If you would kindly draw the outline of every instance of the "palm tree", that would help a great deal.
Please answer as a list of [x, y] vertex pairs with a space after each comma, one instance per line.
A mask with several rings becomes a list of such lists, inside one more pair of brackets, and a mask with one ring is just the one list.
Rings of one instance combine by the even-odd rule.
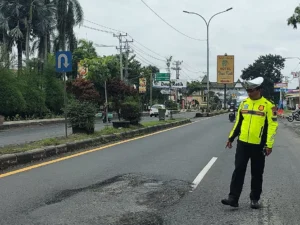
[[13, 42], [16, 43], [18, 51], [18, 68], [21, 69], [22, 67], [22, 54], [25, 49], [24, 41], [24, 37], [26, 32], [24, 21], [24, 8], [22, 4], [24, 1], [16, 0], [8, 0], [4, 1], [0, 1], [0, 11], [1, 17], [3, 21], [5, 24], [5, 31], [2, 33], [7, 33]]
[[33, 18], [32, 26], [33, 32], [34, 37], [38, 39], [33, 43], [32, 48], [32, 52], [38, 50], [38, 56], [42, 61], [46, 62], [48, 53], [50, 53], [51, 45], [50, 35], [54, 35], [54, 31], [56, 26], [56, 15], [57, 9], [54, 1], [46, 0], [45, 0], [39, 4], [38, 10]]
[[0, 14], [0, 55], [0, 62], [3, 63], [3, 66], [9, 68], [10, 64], [10, 55], [12, 51], [13, 42], [9, 35], [8, 34], [9, 28], [8, 21], [0, 11]]
[[57, 8], [57, 19], [58, 43], [58, 47], [63, 50], [67, 48], [72, 51], [76, 48], [77, 43], [73, 28], [75, 27], [73, 26], [80, 25], [83, 21], [83, 14], [84, 16], [83, 10], [78, 0], [55, 0]]

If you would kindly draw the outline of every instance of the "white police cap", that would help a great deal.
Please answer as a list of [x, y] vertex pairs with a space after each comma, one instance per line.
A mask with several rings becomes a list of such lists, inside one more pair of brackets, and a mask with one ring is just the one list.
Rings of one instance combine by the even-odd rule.
[[246, 81], [244, 83], [245, 88], [248, 89], [254, 89], [258, 87], [260, 87], [264, 80], [264, 78], [262, 77], [258, 77], [252, 80]]

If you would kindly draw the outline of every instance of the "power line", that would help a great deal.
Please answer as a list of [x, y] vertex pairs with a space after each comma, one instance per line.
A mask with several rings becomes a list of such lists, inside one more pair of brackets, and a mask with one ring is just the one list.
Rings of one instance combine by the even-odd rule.
[[[111, 30], [116, 31], [120, 33], [127, 33], [123, 31], [122, 31], [112, 28], [96, 23], [89, 20], [84, 19], [86, 20], [85, 21], [101, 27]], [[135, 39], [129, 34], [127, 35], [134, 40], [134, 42], [138, 43], [140, 45], [151, 52], [161, 57], [165, 58], [165, 57], [158, 53], [152, 50], [141, 43], [139, 42]]]
[[142, 0], [140, 1], [148, 8], [157, 16], [164, 22], [169, 26], [179, 33], [186, 37], [187, 37], [194, 40], [201, 41], [205, 41], [207, 40], [203, 40], [191, 37], [187, 35], [180, 31], [170, 24], [165, 20], [158, 14], [148, 5]]
[[137, 56], [140, 56], [136, 58], [141, 59], [139, 57], [141, 57], [142, 58], [144, 62], [149, 63], [149, 65], [153, 65], [157, 67], [158, 68], [163, 68], [159, 66], [158, 66], [152, 62], [145, 58], [141, 55], [139, 53], [135, 52], [135, 54], [139, 55]]
[[132, 44], [130, 45], [133, 50], [137, 51], [146, 55], [150, 57], [159, 61], [166, 62], [165, 60], [159, 59], [153, 56], [146, 53], [140, 49], [135, 46], [135, 45]]
[[132, 37], [130, 38], [134, 39], [134, 41], [146, 49], [159, 56], [165, 58], [165, 57], [160, 54], [156, 52], [155, 52], [144, 45], [139, 42], [130, 35], [127, 36]]
[[203, 71], [194, 71], [190, 70], [187, 68], [183, 66], [182, 67], [183, 69], [188, 71], [189, 72], [197, 74], [201, 72]]
[[113, 32], [109, 31], [107, 31], [95, 28], [84, 25], [81, 26], [92, 30], [93, 30], [106, 33], [113, 34], [115, 34]]
[[91, 21], [86, 19], [83, 20], [87, 22], [88, 22], [101, 27], [111, 30], [116, 31], [122, 33], [127, 33], [116, 29], [115, 29], [102, 25]]
[[196, 72], [196, 70], [191, 66], [185, 62], [184, 64], [186, 65], [182, 66], [186, 68], [186, 70], [188, 70], [190, 72], [197, 73], [202, 72], [204, 72], [200, 70]]

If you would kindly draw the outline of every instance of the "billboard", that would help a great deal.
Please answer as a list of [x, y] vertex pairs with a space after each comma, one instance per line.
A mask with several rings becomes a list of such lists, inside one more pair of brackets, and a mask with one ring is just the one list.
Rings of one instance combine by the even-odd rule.
[[234, 82], [234, 57], [233, 55], [229, 55], [225, 56], [220, 55], [218, 56], [217, 57], [217, 83], [224, 84], [233, 84]]
[[146, 93], [146, 78], [139, 78], [139, 93]]

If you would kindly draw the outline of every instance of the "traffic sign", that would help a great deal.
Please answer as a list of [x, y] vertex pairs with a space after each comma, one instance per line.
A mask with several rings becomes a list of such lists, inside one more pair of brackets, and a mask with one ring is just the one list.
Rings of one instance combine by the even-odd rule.
[[288, 91], [288, 89], [286, 88], [274, 88], [274, 92], [282, 92], [287, 93]]
[[72, 53], [69, 51], [58, 51], [60, 52], [56, 52], [56, 72], [61, 73], [67, 72], [71, 72], [72, 70]]
[[159, 73], [155, 74], [155, 81], [169, 81], [170, 79], [170, 73]]

